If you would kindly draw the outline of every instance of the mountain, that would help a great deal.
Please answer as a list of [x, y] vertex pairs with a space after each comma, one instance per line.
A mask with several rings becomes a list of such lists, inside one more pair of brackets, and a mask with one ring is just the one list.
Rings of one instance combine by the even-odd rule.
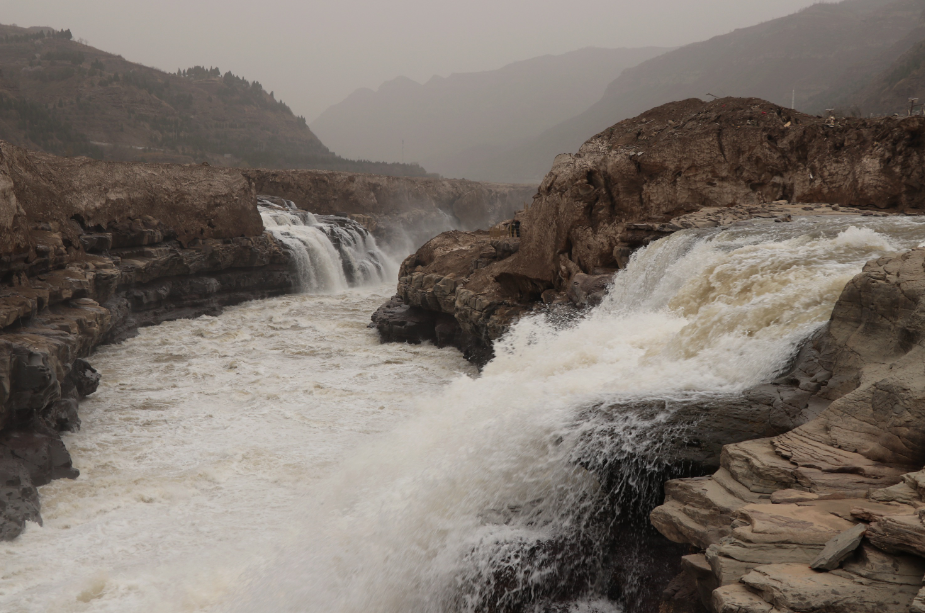
[[493, 71], [453, 74], [446, 78], [435, 76], [423, 84], [401, 77], [383, 84], [378, 90], [360, 89], [340, 103], [329, 108], [311, 123], [311, 129], [336, 150], [347, 156], [399, 161], [403, 158], [416, 161], [445, 176], [472, 178], [474, 164], [488, 155], [508, 149], [581, 112], [601, 97], [607, 85], [625, 69], [666, 52], [664, 48], [618, 49], [587, 48], [558, 56], [548, 55], [514, 63]]
[[295, 116], [287, 105], [265, 91], [259, 82], [252, 82], [216, 68], [195, 67], [172, 74], [138, 64], [72, 40], [70, 31], [0, 25], [0, 139], [25, 147], [62, 155], [85, 155], [99, 159], [188, 163], [206, 161], [213, 165], [282, 168], [312, 168], [420, 177], [427, 172], [419, 166], [347, 160], [335, 155], [310, 131], [304, 118]]
[[851, 106], [862, 88], [923, 38], [922, 16], [925, 0], [849, 0], [836, 4], [816, 4], [797, 13], [674, 50], [625, 71], [609, 85], [603, 97], [589, 109], [519, 146], [485, 158], [471, 176], [478, 179], [535, 182], [541, 179], [558, 153], [575, 151], [586, 139], [620, 121], [667, 102], [695, 97], [706, 99], [709, 93], [718, 96], [759, 97], [789, 108], [795, 95], [796, 108], [814, 114], [839, 105]]

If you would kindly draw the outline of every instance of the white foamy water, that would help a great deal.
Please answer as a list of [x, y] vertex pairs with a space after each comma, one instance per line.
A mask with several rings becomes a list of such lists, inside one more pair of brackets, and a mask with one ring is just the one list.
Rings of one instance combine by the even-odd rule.
[[266, 200], [261, 200], [259, 208], [265, 227], [292, 255], [299, 273], [298, 278], [301, 291], [313, 293], [339, 291], [355, 286], [384, 282], [393, 278], [398, 271], [398, 263], [380, 249], [374, 237], [360, 224], [346, 217], [316, 215], [298, 209], [291, 201], [283, 201], [286, 206], [278, 205]]
[[[600, 482], [573, 459], [583, 435], [596, 427], [580, 418], [586, 407], [617, 400], [733, 393], [776, 374], [805, 337], [825, 321], [846, 282], [872, 257], [922, 243], [925, 227], [912, 219], [841, 218], [747, 225], [724, 231], [681, 232], [638, 253], [599, 310], [566, 326], [540, 315], [524, 318], [496, 348], [498, 357], [475, 379], [452, 350], [379, 344], [364, 323], [388, 291], [292, 297], [239, 306], [218, 317], [165, 324], [117, 347], [106, 348], [91, 360], [104, 374], [101, 390], [82, 406], [83, 430], [65, 438], [83, 475], [76, 482], [58, 481], [42, 489], [46, 527], [31, 526], [19, 540], [3, 545], [0, 609], [14, 611], [431, 612], [484, 610], [486, 603], [528, 602], [541, 597], [558, 560], [543, 544], [580, 536], [599, 499]], [[626, 416], [615, 429], [611, 446], [628, 454], [657, 447], [660, 417]], [[614, 605], [591, 593], [575, 602], [574, 611], [614, 611]]]
[[392, 285], [331, 295], [283, 297], [229, 308], [222, 316], [167, 323], [142, 330], [139, 337], [98, 351], [91, 360], [104, 376], [99, 391], [81, 405], [82, 430], [64, 437], [81, 475], [77, 481], [57, 481], [41, 488], [45, 527], [29, 524], [25, 534], [14, 542], [0, 544], [0, 609], [6, 613], [50, 611], [200, 611], [222, 601], [240, 577], [296, 532], [314, 487], [378, 433], [393, 428], [416, 412], [415, 396], [436, 392], [447, 380], [475, 372], [455, 351], [426, 346], [380, 345], [376, 333], [366, 328], [370, 313], [391, 295]]

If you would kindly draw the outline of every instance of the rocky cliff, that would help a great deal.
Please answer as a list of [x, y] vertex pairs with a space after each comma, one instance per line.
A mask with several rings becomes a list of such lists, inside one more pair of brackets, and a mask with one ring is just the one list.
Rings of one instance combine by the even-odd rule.
[[712, 611], [742, 613], [784, 611], [868, 612], [921, 611], [925, 605], [925, 526], [922, 522], [925, 445], [922, 426], [925, 408], [923, 309], [925, 305], [925, 248], [874, 260], [846, 287], [835, 308], [828, 328], [803, 351], [792, 384], [804, 392], [801, 404], [819, 403], [829, 406], [814, 419], [786, 434], [728, 445], [723, 449], [720, 470], [710, 477], [672, 481], [666, 485], [666, 502], [652, 513], [652, 522], [668, 539], [693, 546], [699, 551], [684, 558], [685, 576], [680, 579], [695, 585], [705, 607]]
[[[528, 207], [514, 216], [520, 227], [520, 237], [504, 238], [501, 226], [494, 234], [442, 234], [404, 262], [396, 298], [373, 318], [384, 339], [438, 338], [434, 326], [439, 321], [444, 327], [442, 338], [453, 337], [458, 345], [481, 348], [472, 355], [487, 356], [492, 341], [500, 336], [515, 318], [541, 302], [573, 302], [584, 305], [627, 260], [633, 250], [686, 225], [718, 225], [734, 209], [752, 216], [771, 214], [768, 207], [789, 203], [828, 203], [872, 211], [919, 213], [925, 209], [925, 150], [925, 118], [879, 119], [838, 119], [809, 116], [756, 99], [725, 98], [708, 103], [690, 99], [662, 106], [620, 123], [588, 140], [575, 155], [560, 154]], [[699, 212], [693, 219], [672, 221]]]
[[77, 400], [95, 390], [100, 376], [83, 359], [99, 344], [123, 339], [139, 327], [175, 318], [217, 312], [223, 305], [290, 292], [294, 286], [287, 253], [265, 232], [255, 205], [254, 186], [240, 174], [214, 171], [208, 167], [104, 163], [89, 160], [57, 158], [0, 143], [0, 540], [18, 536], [26, 519], [41, 521], [36, 487], [56, 478], [77, 476], [58, 433], [78, 428]]

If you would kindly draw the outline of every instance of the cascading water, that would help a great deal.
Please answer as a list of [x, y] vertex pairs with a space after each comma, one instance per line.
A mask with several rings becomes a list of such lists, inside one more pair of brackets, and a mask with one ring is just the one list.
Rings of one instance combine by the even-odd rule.
[[671, 460], [662, 456], [668, 440], [686, 434], [669, 425], [673, 405], [728, 396], [776, 375], [806, 338], [824, 323], [844, 285], [874, 256], [922, 244], [925, 224], [909, 218], [842, 218], [750, 223], [726, 229], [679, 232], [637, 253], [601, 306], [581, 317], [560, 319], [554, 312], [526, 316], [496, 346], [496, 357], [477, 378], [452, 374], [463, 367], [451, 350], [378, 344], [374, 332], [364, 329], [369, 310], [393, 289], [387, 286], [337, 295], [302, 295], [240, 306], [221, 316], [145, 329], [139, 338], [101, 351], [92, 361], [103, 373], [103, 387], [83, 405], [84, 429], [65, 439], [84, 475], [76, 482], [56, 482], [43, 488], [46, 527], [30, 526], [20, 540], [3, 546], [16, 570], [0, 574], [0, 610], [289, 612], [614, 611], [640, 608], [638, 589], [641, 524], [623, 521], [652, 505]]
[[[787, 224], [755, 222], [724, 230], [682, 231], [637, 253], [598, 310], [564, 328], [542, 313], [522, 319], [496, 347], [497, 356], [477, 379], [457, 379], [438, 396], [424, 401], [418, 417], [349, 460], [319, 494], [320, 504], [308, 511], [302, 534], [265, 573], [236, 595], [231, 611], [447, 612], [452, 611], [613, 610], [617, 605], [633, 610], [641, 606], [638, 587], [624, 582], [642, 579], [633, 567], [639, 533], [620, 533], [620, 514], [653, 502], [669, 459], [659, 460], [659, 448], [671, 433], [663, 427], [673, 402], [735, 394], [775, 375], [809, 336], [826, 320], [844, 285], [874, 256], [920, 244], [925, 237], [925, 224], [907, 219], [825, 219], [803, 219]], [[664, 410], [610, 415], [606, 408], [662, 402]], [[591, 462], [584, 461], [590, 449], [596, 454]], [[607, 474], [594, 471], [609, 463]]]
[[379, 248], [376, 241], [362, 225], [347, 217], [316, 215], [299, 209], [290, 201], [283, 200], [281, 205], [261, 197], [258, 207], [266, 229], [291, 252], [296, 264], [302, 291], [323, 292], [341, 291], [349, 287], [374, 283], [381, 283], [392, 278], [397, 270], [397, 264]]

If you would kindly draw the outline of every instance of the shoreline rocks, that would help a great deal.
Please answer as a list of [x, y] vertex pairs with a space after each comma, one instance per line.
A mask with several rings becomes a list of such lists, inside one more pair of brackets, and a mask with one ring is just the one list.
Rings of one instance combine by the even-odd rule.
[[[653, 511], [651, 521], [666, 538], [702, 549], [685, 567], [689, 578], [697, 584], [705, 606], [716, 613], [788, 610], [837, 612], [874, 611], [881, 613], [907, 611], [921, 590], [925, 566], [925, 529], [921, 514], [925, 501], [919, 485], [925, 460], [925, 440], [922, 435], [925, 382], [921, 366], [925, 348], [921, 312], [925, 307], [925, 248], [868, 262], [863, 272], [850, 282], [837, 303], [826, 331], [812, 342], [815, 358], [805, 352], [798, 361], [797, 370], [825, 369], [828, 378], [804, 400], [808, 404], [816, 400], [828, 405], [814, 418], [784, 434], [724, 446], [720, 470], [710, 477], [667, 482], [665, 503]], [[816, 359], [816, 366], [807, 367], [807, 360]]]

